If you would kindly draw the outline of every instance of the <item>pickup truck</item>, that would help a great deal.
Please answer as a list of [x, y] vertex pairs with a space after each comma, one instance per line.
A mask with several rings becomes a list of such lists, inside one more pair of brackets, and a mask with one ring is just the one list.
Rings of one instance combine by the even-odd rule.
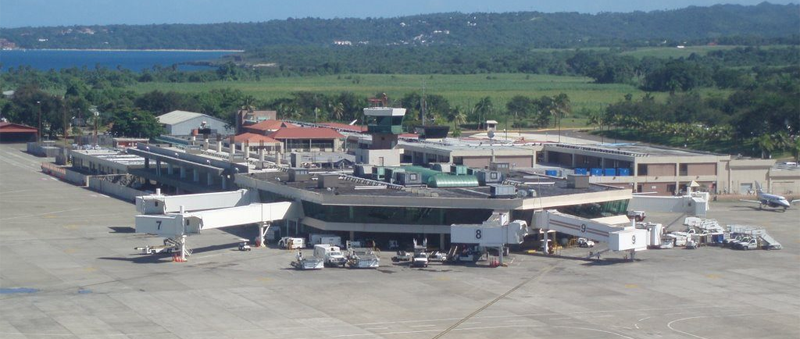
[[414, 267], [427, 267], [428, 265], [428, 257], [426, 253], [425, 252], [421, 252], [414, 255], [411, 260], [411, 266]]
[[737, 242], [742, 240], [742, 239], [746, 237], [742, 235], [737, 235], [737, 236], [730, 238], [724, 239], [723, 242], [723, 247], [733, 247], [733, 245]]
[[411, 261], [413, 257], [413, 253], [411, 253], [404, 251], [397, 251], [395, 256], [391, 257], [392, 262], [406, 262]]
[[741, 250], [751, 250], [758, 249], [758, 243], [757, 239], [753, 238], [750, 239], [750, 240], [737, 243], [735, 248]]

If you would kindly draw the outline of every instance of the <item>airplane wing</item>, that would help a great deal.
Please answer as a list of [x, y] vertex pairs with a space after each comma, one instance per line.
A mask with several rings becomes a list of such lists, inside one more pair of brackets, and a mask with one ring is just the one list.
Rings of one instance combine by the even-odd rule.
[[800, 199], [794, 199], [789, 203], [791, 204], [800, 203]]
[[755, 200], [740, 199], [741, 202], [745, 202], [752, 203], [762, 204], [761, 201]]

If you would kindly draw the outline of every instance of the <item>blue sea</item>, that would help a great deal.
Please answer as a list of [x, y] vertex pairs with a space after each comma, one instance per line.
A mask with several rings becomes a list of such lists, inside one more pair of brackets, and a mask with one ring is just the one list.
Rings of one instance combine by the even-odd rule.
[[[101, 51], [93, 50], [89, 51], [79, 50], [1, 50], [0, 55], [1, 72], [5, 72], [12, 67], [16, 68], [25, 65], [41, 70], [58, 69], [76, 67], [85, 67], [93, 69], [98, 65], [110, 69], [116, 69], [118, 66], [138, 72], [144, 69], [150, 69], [157, 64], [166, 67], [184, 62], [213, 60], [226, 55], [238, 53], [230, 51]], [[192, 70], [207, 69], [207, 66], [179, 65], [180, 70]]]

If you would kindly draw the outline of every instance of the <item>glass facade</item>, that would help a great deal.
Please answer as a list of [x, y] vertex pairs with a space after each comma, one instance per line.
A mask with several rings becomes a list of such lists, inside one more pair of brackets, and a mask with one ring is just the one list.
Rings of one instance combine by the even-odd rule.
[[[577, 205], [558, 207], [555, 209], [562, 213], [574, 215], [579, 217], [591, 219], [596, 218], [618, 215], [626, 215], [629, 199], [628, 199], [597, 203], [590, 203]], [[533, 216], [533, 210], [512, 210], [511, 220], [524, 220], [531, 225]]]
[[491, 216], [493, 210], [485, 209], [454, 209], [432, 208], [402, 207], [343, 206], [323, 205], [307, 201], [303, 201], [304, 212], [306, 216], [328, 222], [355, 223], [405, 224], [440, 225], [463, 224], [480, 224]]

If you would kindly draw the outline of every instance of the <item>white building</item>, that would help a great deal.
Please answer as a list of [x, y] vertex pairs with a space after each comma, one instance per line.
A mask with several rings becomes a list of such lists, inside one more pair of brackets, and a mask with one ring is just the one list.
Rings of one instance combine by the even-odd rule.
[[234, 134], [234, 130], [228, 127], [226, 122], [217, 118], [201, 113], [191, 112], [176, 110], [157, 117], [158, 121], [165, 127], [166, 135], [191, 135], [193, 129], [197, 129], [201, 127], [202, 123], [205, 122], [205, 128], [211, 129], [211, 134], [220, 134], [227, 135]]

